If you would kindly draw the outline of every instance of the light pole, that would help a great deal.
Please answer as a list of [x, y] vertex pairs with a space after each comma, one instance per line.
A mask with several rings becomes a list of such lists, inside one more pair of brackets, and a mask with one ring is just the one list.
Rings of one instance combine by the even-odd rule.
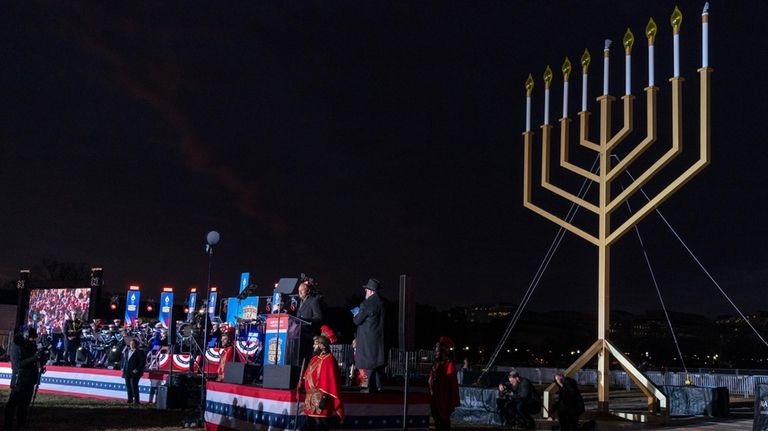
[[[204, 427], [205, 422], [206, 388], [206, 360], [207, 340], [209, 313], [211, 304], [206, 301], [206, 309], [204, 315], [204, 325], [203, 342], [201, 346], [202, 353], [200, 370], [201, 372], [201, 401], [200, 408], [201, 410], [200, 425]], [[212, 260], [214, 247], [220, 240], [220, 234], [216, 231], [209, 231], [206, 236], [206, 241], [205, 250], [208, 256], [207, 289], [207, 299], [210, 300], [211, 286]], [[190, 368], [194, 365], [191, 361]]]

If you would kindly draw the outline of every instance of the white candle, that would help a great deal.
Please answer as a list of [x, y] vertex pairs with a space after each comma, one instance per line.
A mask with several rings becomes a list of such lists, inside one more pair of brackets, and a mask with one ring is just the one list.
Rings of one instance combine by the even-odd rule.
[[682, 21], [682, 14], [676, 5], [675, 8], [670, 19], [670, 22], [673, 28], [673, 77], [676, 78], [680, 77], [680, 36], [679, 34]]
[[609, 93], [609, 57], [611, 40], [606, 38], [604, 48], [604, 70], [603, 91], [603, 95], [607, 96]]
[[548, 87], [545, 91], [544, 112], [544, 123], [545, 125], [549, 125], [549, 108], [550, 94], [550, 90]]
[[680, 63], [679, 40], [680, 38], [679, 33], [675, 33], [673, 37], [673, 50], [674, 64], [673, 77], [680, 77]]
[[648, 49], [648, 86], [651, 87], [655, 85], [654, 74], [654, 45], [649, 44]]
[[583, 73], [582, 78], [582, 105], [581, 109], [583, 113], [587, 111], [587, 91], [588, 75], [587, 73]]
[[526, 100], [526, 132], [530, 132], [531, 130], [531, 97], [527, 95]]
[[569, 85], [568, 81], [564, 81], [563, 90], [563, 111], [562, 109], [563, 114], [563, 118], [568, 118], [568, 93]]
[[708, 42], [708, 33], [709, 35], [708, 26], [708, 20], [709, 12], [708, 14], [709, 5], [706, 1], [702, 14], [702, 67], [707, 68], [709, 63]]
[[630, 95], [631, 93], [631, 56], [630, 54], [626, 54], [625, 59], [625, 66], [626, 70], [625, 77], [625, 95]]

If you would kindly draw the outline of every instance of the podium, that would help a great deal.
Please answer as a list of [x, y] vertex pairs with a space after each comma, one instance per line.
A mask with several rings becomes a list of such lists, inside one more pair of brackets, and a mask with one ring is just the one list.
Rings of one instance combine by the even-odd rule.
[[301, 366], [302, 350], [301, 335], [303, 327], [309, 323], [286, 313], [271, 314], [266, 317], [263, 368], [263, 387], [275, 389], [290, 389], [295, 387], [298, 382]]

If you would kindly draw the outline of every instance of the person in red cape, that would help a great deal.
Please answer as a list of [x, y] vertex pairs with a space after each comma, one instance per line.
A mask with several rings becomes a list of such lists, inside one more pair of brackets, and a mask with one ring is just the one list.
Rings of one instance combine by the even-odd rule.
[[330, 352], [330, 341], [328, 337], [321, 335], [314, 337], [313, 342], [314, 355], [311, 359], [303, 376], [304, 388], [306, 394], [304, 406], [304, 413], [307, 417], [308, 430], [313, 431], [330, 430], [329, 421], [335, 412], [343, 423], [344, 417], [343, 403], [340, 397], [340, 379], [336, 360]]
[[233, 360], [234, 351], [234, 347], [231, 341], [231, 335], [229, 331], [224, 331], [221, 338], [220, 359], [219, 365], [217, 371], [217, 376], [216, 381], [220, 382], [223, 381], [225, 375], [225, 371], [227, 364]]
[[450, 417], [455, 408], [459, 406], [459, 394], [457, 374], [457, 370], [451, 358], [451, 350], [454, 345], [450, 338], [443, 336], [439, 340], [435, 347], [435, 361], [431, 369], [429, 378], [430, 400], [431, 414], [433, 418], [436, 430], [450, 430]]

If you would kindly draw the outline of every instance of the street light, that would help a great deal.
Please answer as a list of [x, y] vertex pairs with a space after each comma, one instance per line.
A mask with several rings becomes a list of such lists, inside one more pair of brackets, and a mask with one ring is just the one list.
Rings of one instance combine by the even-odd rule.
[[[207, 365], [206, 354], [207, 346], [208, 324], [209, 313], [207, 309], [204, 309], [204, 325], [203, 342], [201, 347], [202, 351], [201, 366], [201, 373], [202, 379], [201, 386], [200, 425], [204, 426], [205, 422], [206, 388], [206, 369]], [[220, 240], [220, 234], [216, 231], [209, 231], [206, 236], [205, 252], [207, 253], [208, 257], [207, 290], [206, 300], [210, 300], [211, 288], [212, 260], [214, 246], [218, 244]], [[194, 363], [190, 363], [191, 368]]]

